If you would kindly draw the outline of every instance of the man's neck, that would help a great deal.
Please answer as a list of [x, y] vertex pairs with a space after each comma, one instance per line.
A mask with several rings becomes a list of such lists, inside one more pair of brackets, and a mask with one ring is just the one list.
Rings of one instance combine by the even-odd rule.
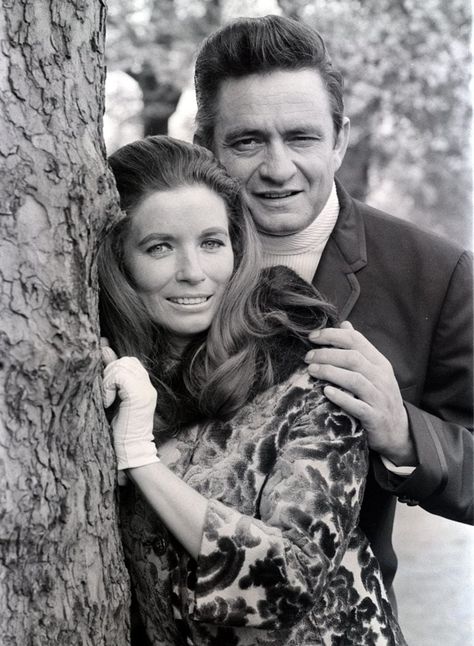
[[264, 266], [284, 265], [293, 270], [306, 280], [311, 282], [326, 244], [336, 223], [339, 212], [339, 204], [335, 184], [327, 201], [321, 212], [308, 227], [297, 233], [285, 236], [271, 236], [260, 234], [263, 250], [263, 262]]
[[304, 229], [295, 233], [283, 236], [276, 236], [264, 234], [258, 234], [263, 245], [264, 252], [277, 253], [297, 253], [302, 250], [306, 250], [317, 245], [323, 240], [327, 240], [334, 227], [339, 211], [339, 204], [335, 185], [334, 183], [331, 192], [326, 203], [321, 211], [311, 223]]

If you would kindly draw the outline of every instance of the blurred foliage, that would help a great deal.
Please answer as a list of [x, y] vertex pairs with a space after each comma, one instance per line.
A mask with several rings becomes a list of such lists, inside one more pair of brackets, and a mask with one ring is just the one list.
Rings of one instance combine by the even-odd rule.
[[158, 76], [165, 82], [175, 82], [181, 85], [187, 81], [191, 71], [190, 66], [196, 47], [212, 30], [220, 25], [222, 13], [219, 0], [195, 0], [191, 3], [186, 0], [109, 0], [108, 7], [107, 40], [107, 59], [112, 68], [128, 69], [135, 73], [139, 72], [144, 62], [154, 66]]
[[[471, 246], [471, 170], [470, 41], [471, 20], [470, 5], [466, 0], [357, 0], [319, 0], [309, 3], [302, 0], [279, 0], [283, 13], [304, 21], [322, 32], [336, 63], [343, 73], [346, 83], [346, 110], [352, 122], [351, 148], [340, 173], [353, 192], [386, 209]], [[364, 170], [367, 174], [367, 193], [362, 192]]]
[[472, 246], [471, 215], [471, 172], [470, 41], [471, 19], [470, 4], [465, 0], [301, 0], [195, 0], [191, 3], [186, 0], [109, 0], [109, 17], [107, 49], [109, 68], [125, 70], [140, 82], [145, 101], [144, 120], [159, 112], [161, 133], [165, 131], [167, 118], [173, 111], [182, 89], [190, 83], [195, 52], [201, 40], [231, 16], [278, 12], [301, 20], [322, 32], [336, 65], [343, 71], [346, 85], [346, 111], [352, 122], [351, 146], [340, 174], [351, 193], [377, 206], [444, 234], [468, 246]]
[[191, 4], [186, 0], [110, 0], [107, 29], [107, 62], [109, 70], [121, 70], [126, 72], [138, 82], [143, 93], [144, 105], [143, 118], [145, 135], [166, 133], [166, 126], [169, 116], [173, 113], [182, 90], [192, 79], [192, 63], [196, 47], [208, 33], [219, 26], [222, 20], [220, 0], [194, 0]]

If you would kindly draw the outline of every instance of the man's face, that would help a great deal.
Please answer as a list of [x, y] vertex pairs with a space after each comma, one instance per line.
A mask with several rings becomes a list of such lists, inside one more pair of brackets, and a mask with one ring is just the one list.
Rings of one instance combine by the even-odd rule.
[[277, 71], [266, 74], [255, 74], [239, 79], [228, 79], [222, 85], [219, 92], [216, 124], [214, 134], [214, 151], [229, 173], [241, 181], [244, 199], [260, 232], [277, 236], [289, 235], [305, 229], [320, 213], [330, 194], [335, 172], [341, 164], [347, 144], [349, 125], [347, 118], [339, 135], [335, 137], [328, 93], [318, 72], [311, 68], [297, 71]]

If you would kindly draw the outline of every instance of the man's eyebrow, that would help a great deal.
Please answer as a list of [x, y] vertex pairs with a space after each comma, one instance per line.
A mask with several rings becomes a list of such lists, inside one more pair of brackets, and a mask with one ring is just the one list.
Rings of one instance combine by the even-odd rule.
[[303, 123], [296, 126], [293, 126], [284, 131], [284, 135], [291, 135], [306, 134], [310, 133], [322, 136], [324, 130], [317, 125], [308, 123], [308, 124]]
[[227, 130], [224, 134], [224, 139], [228, 140], [231, 139], [242, 137], [256, 136], [260, 136], [266, 132], [262, 129], [259, 129], [251, 127], [234, 127]]
[[[244, 127], [238, 127], [232, 127], [224, 133], [223, 137], [225, 141], [228, 141], [244, 137], [264, 137], [268, 134], [266, 128]], [[311, 123], [303, 123], [296, 125], [291, 125], [287, 128], [283, 129], [283, 136], [292, 136], [300, 134], [306, 134], [311, 133], [320, 136], [324, 135], [322, 128], [315, 124]]]

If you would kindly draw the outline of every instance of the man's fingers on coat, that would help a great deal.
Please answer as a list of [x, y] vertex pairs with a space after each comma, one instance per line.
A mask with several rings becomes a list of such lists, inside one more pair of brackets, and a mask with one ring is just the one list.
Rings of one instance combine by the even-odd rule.
[[327, 328], [310, 332], [308, 337], [311, 342], [316, 344], [336, 346], [342, 348], [351, 348], [355, 345], [357, 332], [352, 329], [332, 328]]
[[361, 423], [364, 426], [368, 425], [368, 419], [370, 412], [370, 406], [361, 400], [356, 398], [349, 393], [332, 386], [326, 386], [323, 390], [326, 397], [333, 403], [350, 415], [358, 419]]
[[328, 382], [336, 387], [341, 388], [350, 393], [350, 396], [354, 396], [370, 405], [375, 405], [378, 399], [377, 389], [369, 378], [360, 373], [330, 365], [320, 364], [311, 364], [307, 366], [309, 374], [317, 378]]
[[366, 359], [376, 365], [383, 365], [388, 364], [387, 360], [362, 334], [355, 330], [352, 328], [341, 329], [343, 328], [329, 328], [319, 331], [319, 334], [310, 333], [308, 339], [316, 345], [323, 345], [346, 350], [356, 351], [363, 355]]
[[311, 350], [307, 353], [304, 359], [306, 363], [320, 365], [324, 364], [360, 373], [370, 380], [373, 376], [374, 366], [363, 354], [356, 350], [349, 350], [329, 347], [322, 348]]
[[341, 321], [340, 328], [345, 329], [354, 329], [352, 325], [349, 321], [346, 320], [342, 322]]

